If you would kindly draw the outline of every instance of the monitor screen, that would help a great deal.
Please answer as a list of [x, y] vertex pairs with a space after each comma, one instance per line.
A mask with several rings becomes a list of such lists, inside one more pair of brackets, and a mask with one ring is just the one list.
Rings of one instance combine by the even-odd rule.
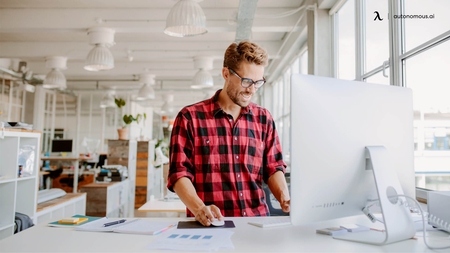
[[52, 141], [52, 145], [51, 152], [72, 152], [73, 139], [55, 139], [53, 140]]
[[291, 175], [290, 179], [291, 195], [291, 221], [295, 225], [363, 214], [361, 210], [369, 200], [379, 198], [376, 191], [373, 171], [366, 169], [366, 146], [385, 146], [390, 163], [398, 176], [405, 195], [415, 196], [413, 121], [412, 92], [409, 88], [373, 84], [307, 75], [291, 75]]

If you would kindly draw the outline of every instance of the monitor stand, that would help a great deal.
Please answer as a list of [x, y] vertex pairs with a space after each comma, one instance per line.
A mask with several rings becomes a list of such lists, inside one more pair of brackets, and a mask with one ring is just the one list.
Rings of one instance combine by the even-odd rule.
[[382, 245], [396, 242], [412, 238], [416, 232], [415, 226], [409, 211], [405, 206], [398, 202], [398, 198], [391, 197], [404, 194], [395, 170], [390, 162], [388, 151], [384, 146], [368, 146], [366, 149], [366, 170], [372, 170], [374, 174], [376, 188], [384, 221], [385, 228], [385, 232], [380, 232], [371, 230], [366, 232], [349, 233], [338, 236], [334, 236], [335, 239], [345, 240], [358, 242], [378, 245]]

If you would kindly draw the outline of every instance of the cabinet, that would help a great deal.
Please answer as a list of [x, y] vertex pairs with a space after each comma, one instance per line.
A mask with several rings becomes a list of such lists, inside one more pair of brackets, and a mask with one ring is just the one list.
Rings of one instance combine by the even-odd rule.
[[134, 195], [134, 192], [129, 191], [129, 179], [120, 182], [102, 183], [93, 183], [82, 186], [80, 191], [87, 193], [87, 202], [86, 215], [90, 216], [107, 217], [129, 217], [134, 211], [134, 209], [130, 209], [130, 205], [131, 195]]
[[[0, 129], [0, 240], [14, 234], [14, 228], [15, 212], [19, 212], [28, 215], [31, 219], [35, 219], [37, 202], [38, 179], [41, 133], [37, 131], [27, 131], [16, 129]], [[19, 176], [19, 166], [21, 164], [23, 176]], [[26, 149], [26, 152], [20, 152]]]
[[67, 194], [59, 198], [44, 202], [37, 205], [37, 209], [34, 221], [35, 224], [45, 223], [53, 221], [64, 218], [70, 217], [77, 214], [80, 215], [86, 215], [86, 193], [67, 193]]
[[[155, 175], [153, 163], [154, 157], [154, 151], [155, 141], [138, 141], [137, 152], [136, 175], [136, 180], [135, 203], [135, 209], [137, 209], [144, 205], [150, 198], [151, 195], [155, 195], [154, 191]], [[159, 181], [159, 177], [157, 180]]]
[[[108, 140], [108, 152], [107, 165], [121, 165], [127, 167], [128, 171], [128, 193], [130, 193], [130, 199], [128, 203], [129, 205], [129, 210], [134, 210], [135, 202], [136, 178], [137, 149], [137, 140]], [[128, 216], [130, 217], [134, 216], [134, 212], [130, 212]]]

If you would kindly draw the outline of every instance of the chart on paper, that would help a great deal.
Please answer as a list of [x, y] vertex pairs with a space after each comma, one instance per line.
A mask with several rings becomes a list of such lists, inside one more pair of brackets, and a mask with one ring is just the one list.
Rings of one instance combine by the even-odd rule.
[[148, 249], [182, 250], [203, 251], [210, 251], [222, 249], [233, 249], [234, 247], [230, 239], [233, 232], [226, 230], [217, 230], [193, 229], [183, 230], [185, 229], [178, 229], [160, 237], [147, 246]]

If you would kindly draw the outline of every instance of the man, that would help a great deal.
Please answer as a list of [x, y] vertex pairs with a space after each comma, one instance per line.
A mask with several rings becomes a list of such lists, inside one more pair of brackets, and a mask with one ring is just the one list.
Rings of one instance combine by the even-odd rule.
[[290, 198], [284, 174], [286, 165], [282, 159], [282, 153], [273, 118], [267, 110], [251, 102], [251, 98], [264, 83], [264, 67], [269, 63], [266, 51], [254, 43], [245, 41], [238, 44], [232, 43], [225, 52], [222, 75], [225, 80], [223, 89], [218, 91], [212, 98], [183, 108], [178, 114], [173, 125], [170, 148], [170, 167], [167, 186], [169, 190], [176, 192], [187, 208], [187, 215], [192, 216], [204, 226], [210, 226], [214, 219], [223, 220], [223, 216], [269, 216], [267, 204], [262, 187], [262, 181], [266, 182], [285, 213], [290, 211]]

